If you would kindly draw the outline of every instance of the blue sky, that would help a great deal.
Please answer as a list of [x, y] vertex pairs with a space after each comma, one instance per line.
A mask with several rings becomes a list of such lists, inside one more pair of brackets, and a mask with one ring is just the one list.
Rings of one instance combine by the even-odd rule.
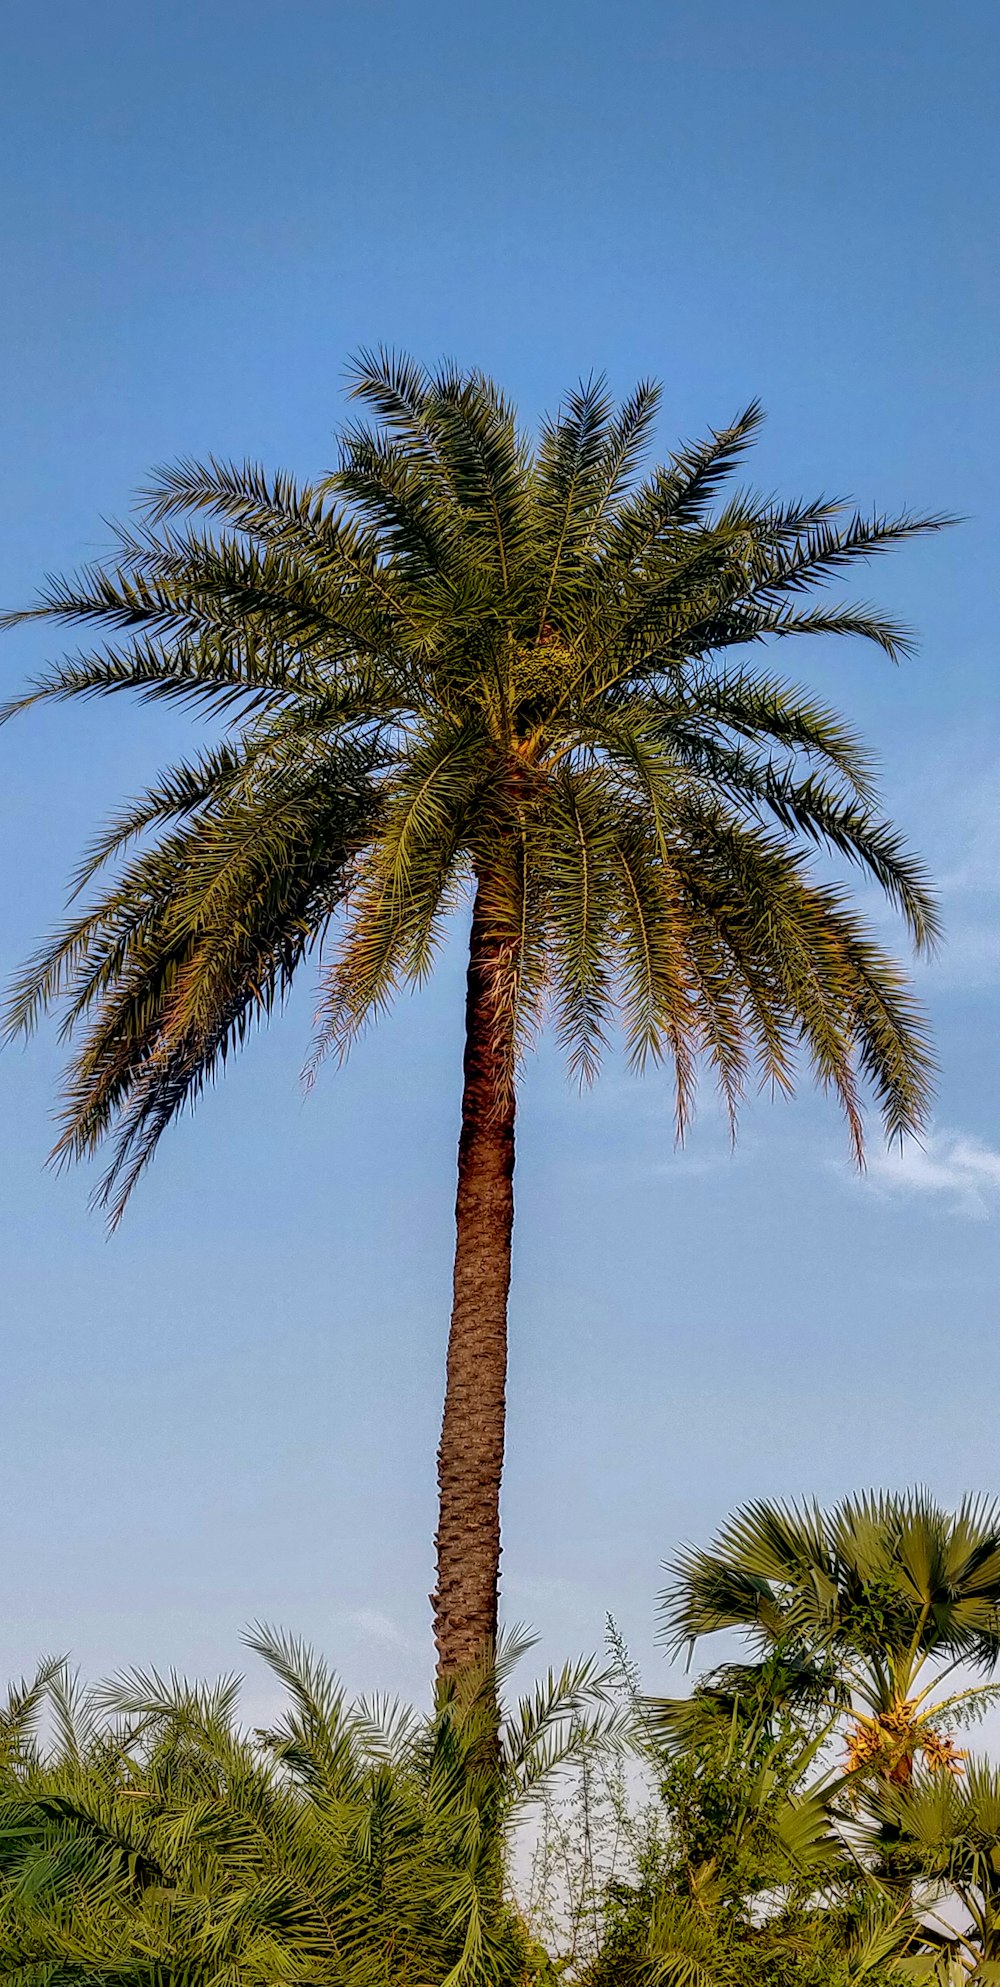
[[[94, 555], [152, 464], [184, 452], [250, 455], [306, 473], [330, 466], [347, 354], [378, 339], [488, 367], [533, 418], [594, 367], [622, 391], [648, 371], [664, 381], [663, 449], [761, 396], [770, 414], [753, 473], [767, 490], [961, 512], [962, 527], [882, 561], [860, 585], [921, 632], [919, 656], [898, 670], [860, 646], [799, 647], [793, 664], [861, 724], [880, 756], [889, 804], [941, 883], [949, 944], [920, 977], [943, 1067], [928, 1147], [853, 1178], [834, 1108], [814, 1098], [751, 1107], [734, 1157], [709, 1096], [686, 1155], [673, 1153], [665, 1083], [634, 1084], [617, 1068], [581, 1100], [545, 1048], [527, 1072], [520, 1148], [504, 1562], [507, 1617], [532, 1620], [553, 1657], [594, 1646], [613, 1610], [654, 1684], [653, 1603], [661, 1560], [682, 1536], [704, 1538], [739, 1499], [925, 1480], [948, 1499], [967, 1486], [997, 1491], [996, 1401], [1000, 1393], [1000, 1167], [997, 573], [997, 9], [986, 0], [850, 0], [823, 10], [788, 0], [565, 0], [472, 7], [451, 0], [202, 0], [50, 2], [7, 20], [0, 167], [0, 602], [23, 603], [40, 575]], [[207, 1670], [238, 1662], [240, 1625], [260, 1614], [314, 1638], [354, 1685], [421, 1689], [429, 1669], [434, 1473], [448, 1295], [460, 1060], [461, 956], [455, 949], [435, 982], [305, 1098], [298, 1078], [310, 1029], [310, 990], [168, 1143], [114, 1241], [86, 1209], [87, 1179], [43, 1172], [60, 1057], [53, 1030], [0, 1062], [0, 1246], [5, 1438], [0, 1446], [0, 1670], [20, 1672], [44, 1650], [70, 1649], [90, 1675], [133, 1660]], [[58, 915], [72, 859], [97, 819], [191, 738], [186, 720], [111, 705], [40, 713], [0, 735], [0, 956], [10, 969]], [[13, 687], [48, 650], [27, 630], [4, 639], [3, 681]]]

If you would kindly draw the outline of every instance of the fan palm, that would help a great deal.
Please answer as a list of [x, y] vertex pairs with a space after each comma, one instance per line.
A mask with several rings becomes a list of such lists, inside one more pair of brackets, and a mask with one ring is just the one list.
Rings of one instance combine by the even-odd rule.
[[744, 1987], [767, 1980], [787, 1987], [894, 1978], [894, 1962], [913, 1945], [914, 1927], [909, 1902], [878, 1881], [869, 1863], [858, 1857], [837, 1825], [833, 1784], [813, 1773], [825, 1739], [810, 1706], [793, 1695], [769, 1716], [766, 1702], [780, 1683], [774, 1668], [757, 1680], [756, 1701], [733, 1699], [733, 1715], [706, 1719], [681, 1748], [646, 1716], [640, 1720], [640, 1747], [658, 1790], [658, 1800], [639, 1840], [629, 1881], [613, 1881], [605, 1895], [605, 1934], [595, 1966], [584, 1975], [589, 1987], [636, 1987], [655, 1978], [672, 1987]]
[[944, 1511], [924, 1491], [854, 1497], [825, 1513], [816, 1506], [755, 1502], [737, 1512], [708, 1551], [689, 1549], [672, 1565], [673, 1584], [661, 1600], [666, 1637], [676, 1650], [720, 1629], [743, 1629], [764, 1659], [759, 1668], [735, 1666], [698, 1700], [661, 1703], [659, 1720], [681, 1740], [702, 1728], [713, 1707], [728, 1720], [741, 1697], [752, 1708], [756, 1681], [787, 1699], [849, 1710], [846, 1764], [853, 1775], [907, 1783], [918, 1759], [931, 1771], [957, 1772], [962, 1762], [949, 1730], [982, 1714], [998, 1693], [990, 1683], [941, 1694], [945, 1679], [962, 1665], [990, 1674], [1000, 1658], [1000, 1503], [968, 1497], [955, 1514]]
[[115, 1221], [163, 1132], [286, 994], [301, 964], [325, 942], [316, 1056], [340, 1054], [404, 984], [423, 980], [460, 904], [471, 908], [453, 1303], [440, 1451], [435, 1632], [441, 1672], [457, 1669], [496, 1637], [517, 1070], [547, 1005], [573, 1073], [589, 1081], [617, 1016], [632, 1066], [672, 1065], [679, 1135], [689, 1121], [698, 1066], [713, 1068], [732, 1118], [751, 1077], [788, 1093], [800, 1055], [842, 1104], [858, 1154], [866, 1087], [892, 1137], [921, 1123], [931, 1066], [923, 1025], [901, 974], [839, 887], [812, 872], [811, 855], [830, 849], [858, 868], [897, 907], [918, 947], [932, 942], [936, 919], [922, 871], [878, 812], [868, 761], [852, 731], [816, 699], [729, 653], [775, 636], [863, 635], [896, 656], [907, 637], [879, 612], [810, 598], [833, 574], [943, 520], [844, 515], [830, 502], [784, 505], [742, 494], [715, 501], [754, 435], [758, 409], [637, 480], [659, 395], [646, 383], [616, 412], [599, 382], [574, 392], [531, 447], [499, 389], [478, 373], [436, 372], [385, 355], [361, 357], [353, 386], [369, 417], [344, 432], [338, 471], [314, 486], [252, 467], [186, 463], [160, 474], [110, 561], [48, 584], [30, 614], [103, 630], [99, 651], [61, 660], [15, 703], [130, 692], [228, 717], [220, 742], [165, 774], [101, 833], [78, 873], [79, 888], [120, 857], [113, 880], [31, 963], [14, 992], [9, 1025], [27, 1030], [49, 1003], [65, 1002], [65, 1029], [84, 1031], [70, 1068], [59, 1156], [113, 1154], [100, 1194]]

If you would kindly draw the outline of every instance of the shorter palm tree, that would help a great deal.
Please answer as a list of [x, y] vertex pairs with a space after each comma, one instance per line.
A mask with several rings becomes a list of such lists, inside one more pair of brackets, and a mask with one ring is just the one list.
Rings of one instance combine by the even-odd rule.
[[[960, 1772], [963, 1756], [951, 1735], [955, 1727], [981, 1714], [999, 1692], [992, 1683], [943, 1692], [944, 1681], [963, 1665], [989, 1676], [1000, 1657], [1000, 1502], [966, 1497], [957, 1513], [947, 1513], [923, 1491], [872, 1494], [850, 1499], [825, 1513], [816, 1505], [753, 1502], [736, 1513], [708, 1551], [689, 1549], [672, 1565], [673, 1581], [661, 1600], [664, 1635], [674, 1651], [725, 1628], [745, 1631], [758, 1663], [719, 1674], [712, 1689], [717, 1712], [759, 1687], [760, 1663], [785, 1666], [787, 1692], [818, 1696], [846, 1720], [846, 1767], [854, 1776], [907, 1783], [919, 1759], [930, 1771]], [[665, 1729], [679, 1735], [692, 1726], [690, 1701], [663, 1700], [654, 1711]], [[701, 1716], [714, 1707], [711, 1690], [701, 1705]]]
[[[287, 1692], [288, 1707], [273, 1729], [247, 1734], [236, 1722], [238, 1678], [207, 1689], [136, 1672], [98, 1693], [78, 1693], [61, 1665], [49, 1665], [0, 1710], [0, 1976], [23, 1987], [115, 1984], [120, 1987], [417, 1987], [432, 1980], [453, 1987], [515, 1987], [533, 1967], [532, 1941], [506, 1886], [509, 1837], [531, 1802], [576, 1750], [614, 1738], [618, 1720], [603, 1673], [586, 1661], [550, 1675], [497, 1726], [497, 1698], [526, 1642], [510, 1639], [499, 1655], [443, 1685], [428, 1717], [386, 1702], [349, 1704], [326, 1666], [293, 1640], [259, 1629], [248, 1638]], [[37, 1737], [40, 1718], [54, 1731], [48, 1746]]]
[[[873, 1900], [863, 1912], [819, 1906], [770, 1919], [755, 1928], [735, 1928], [722, 1918], [710, 1896], [684, 1903], [665, 1896], [654, 1906], [644, 1964], [632, 1973], [634, 1987], [652, 1979], [664, 1987], [749, 1987], [774, 1982], [789, 1987], [863, 1987], [879, 1987], [904, 1980], [910, 1965], [911, 1927], [887, 1901]], [[595, 1987], [632, 1987], [627, 1975], [617, 1970], [597, 1975]]]
[[844, 1987], [863, 1980], [872, 1987], [898, 1979], [893, 1968], [920, 1943], [908, 1893], [901, 1894], [856, 1856], [847, 1833], [838, 1826], [830, 1780], [816, 1777], [827, 1723], [811, 1692], [786, 1687], [797, 1681], [787, 1660], [767, 1657], [753, 1679], [747, 1665], [738, 1689], [732, 1667], [727, 1711], [714, 1680], [695, 1688], [683, 1736], [643, 1719], [644, 1753], [658, 1793], [637, 1840], [632, 1879], [608, 1887], [602, 1947], [586, 1987], [728, 1987]]

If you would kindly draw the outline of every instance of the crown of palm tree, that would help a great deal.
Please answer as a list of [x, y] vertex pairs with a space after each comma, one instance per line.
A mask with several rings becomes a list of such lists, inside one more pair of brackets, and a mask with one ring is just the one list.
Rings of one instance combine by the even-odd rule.
[[[849, 1762], [907, 1771], [916, 1753], [940, 1769], [956, 1769], [962, 1757], [940, 1729], [980, 1716], [998, 1694], [994, 1684], [939, 1695], [943, 1678], [963, 1663], [991, 1673], [1000, 1658], [1000, 1504], [985, 1498], [966, 1498], [956, 1513], [947, 1513], [924, 1491], [854, 1497], [825, 1513], [817, 1506], [756, 1501], [736, 1513], [707, 1552], [690, 1548], [672, 1565], [673, 1583], [661, 1599], [665, 1637], [676, 1649], [723, 1628], [741, 1628], [763, 1654], [763, 1675], [771, 1676], [778, 1651], [792, 1678], [779, 1694], [793, 1694], [799, 1675], [833, 1706], [853, 1697], [856, 1707], [848, 1738]], [[661, 1712], [671, 1730], [684, 1728], [684, 1709], [667, 1701]], [[751, 1665], [741, 1686], [746, 1696], [757, 1672]]]
[[85, 1028], [71, 1067], [60, 1154], [79, 1157], [115, 1141], [102, 1196], [115, 1219], [164, 1129], [287, 991], [298, 966], [335, 926], [335, 944], [324, 970], [317, 1053], [344, 1048], [404, 983], [421, 979], [471, 877], [482, 879], [494, 944], [494, 1000], [514, 1018], [514, 1058], [549, 1003], [572, 1069], [589, 1078], [617, 1016], [633, 1063], [672, 1061], [680, 1132], [689, 1117], [698, 1063], [712, 1064], [732, 1113], [752, 1075], [787, 1091], [800, 1050], [841, 1100], [860, 1151], [860, 1090], [869, 1083], [891, 1136], [920, 1123], [931, 1064], [922, 1024], [900, 973], [836, 886], [812, 874], [810, 852], [830, 848], [876, 880], [923, 947], [937, 929], [923, 871], [877, 812], [868, 761], [851, 731], [817, 700], [746, 659], [747, 645], [804, 634], [860, 634], [898, 656], [907, 635], [871, 607], [815, 603], [813, 593], [842, 569], [943, 520], [850, 515], [830, 501], [784, 506], [742, 493], [718, 500], [761, 419], [757, 407], [640, 481], [636, 475], [660, 396], [646, 383], [616, 412], [600, 381], [581, 386], [530, 447], [500, 391], [480, 374], [425, 370], [381, 353], [357, 362], [353, 391], [374, 419], [345, 431], [338, 471], [314, 486], [247, 466], [184, 463], [159, 475], [111, 561], [48, 584], [30, 615], [99, 626], [106, 638], [98, 653], [67, 657], [10, 705], [127, 691], [195, 706], [229, 720], [222, 741], [164, 774], [100, 834], [75, 880], [80, 891], [114, 858], [124, 858], [114, 881], [33, 960], [14, 991], [9, 1026], [30, 1028], [44, 1004], [65, 999], [65, 1032]]

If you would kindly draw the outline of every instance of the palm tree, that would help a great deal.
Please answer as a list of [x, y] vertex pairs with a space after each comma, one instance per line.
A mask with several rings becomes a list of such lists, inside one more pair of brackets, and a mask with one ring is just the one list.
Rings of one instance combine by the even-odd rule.
[[372, 420], [346, 428], [337, 472], [314, 486], [245, 466], [185, 463], [160, 474], [109, 562], [47, 584], [29, 614], [103, 630], [99, 651], [60, 661], [14, 704], [120, 692], [177, 701], [229, 720], [219, 743], [166, 773], [99, 835], [76, 877], [81, 889], [113, 858], [126, 857], [95, 903], [65, 924], [19, 980], [9, 1014], [15, 1033], [62, 1000], [67, 1030], [84, 1030], [69, 1071], [59, 1157], [113, 1150], [100, 1195], [115, 1222], [164, 1130], [285, 995], [302, 963], [325, 942], [317, 1058], [345, 1050], [402, 986], [425, 978], [457, 907], [472, 897], [454, 1285], [439, 1472], [435, 1633], [441, 1673], [456, 1670], [496, 1638], [517, 1074], [547, 1005], [574, 1075], [591, 1080], [617, 1015], [631, 1065], [672, 1064], [679, 1136], [689, 1122], [698, 1065], [714, 1068], [732, 1119], [750, 1078], [790, 1092], [799, 1054], [841, 1102], [859, 1155], [865, 1085], [894, 1137], [921, 1123], [931, 1064], [922, 1022], [900, 971], [837, 886], [812, 874], [811, 853], [831, 849], [872, 879], [901, 914], [917, 947], [933, 942], [936, 919], [922, 870], [878, 812], [869, 763], [852, 731], [817, 700], [728, 652], [773, 637], [861, 634], [897, 656], [907, 636], [872, 608], [811, 602], [812, 591], [841, 569], [944, 520], [843, 516], [832, 502], [784, 505], [741, 494], [712, 507], [759, 425], [758, 409], [637, 481], [659, 394], [646, 383], [616, 412], [600, 382], [580, 387], [530, 446], [501, 392], [481, 374], [425, 370], [384, 354], [358, 360], [353, 390]]
[[260, 1987], [277, 1980], [313, 1983], [313, 1987], [417, 1987], [431, 1979], [455, 1987], [515, 1987], [534, 1973], [532, 1942], [506, 1882], [511, 1836], [564, 1763], [623, 1736], [607, 1675], [585, 1660], [551, 1673], [521, 1702], [504, 1707], [505, 1684], [524, 1643], [509, 1639], [492, 1662], [471, 1667], [427, 1716], [390, 1702], [350, 1703], [324, 1663], [292, 1638], [258, 1627], [247, 1639], [282, 1684], [286, 1708], [273, 1727], [250, 1735], [237, 1723], [238, 1678], [202, 1687], [148, 1672], [129, 1673], [101, 1691], [81, 1691], [62, 1665], [50, 1664], [0, 1706], [0, 1973], [26, 1987], [114, 1980], [126, 1987], [225, 1979], [233, 1987]]
[[770, 1716], [778, 1703], [847, 1712], [846, 1767], [855, 1778], [907, 1785], [918, 1761], [931, 1772], [960, 1773], [963, 1759], [950, 1732], [982, 1714], [997, 1698], [998, 1687], [989, 1683], [943, 1693], [942, 1685], [963, 1664], [989, 1676], [1000, 1659], [1000, 1503], [969, 1496], [955, 1513], [947, 1513], [924, 1492], [871, 1494], [848, 1500], [824, 1514], [818, 1506], [755, 1502], [737, 1512], [708, 1551], [686, 1550], [671, 1568], [675, 1580], [661, 1600], [665, 1635], [675, 1650], [722, 1629], [743, 1629], [762, 1661], [723, 1669], [695, 1699], [661, 1702], [657, 1714], [661, 1726], [681, 1744], [705, 1731], [713, 1712], [728, 1722], [762, 1703]]

